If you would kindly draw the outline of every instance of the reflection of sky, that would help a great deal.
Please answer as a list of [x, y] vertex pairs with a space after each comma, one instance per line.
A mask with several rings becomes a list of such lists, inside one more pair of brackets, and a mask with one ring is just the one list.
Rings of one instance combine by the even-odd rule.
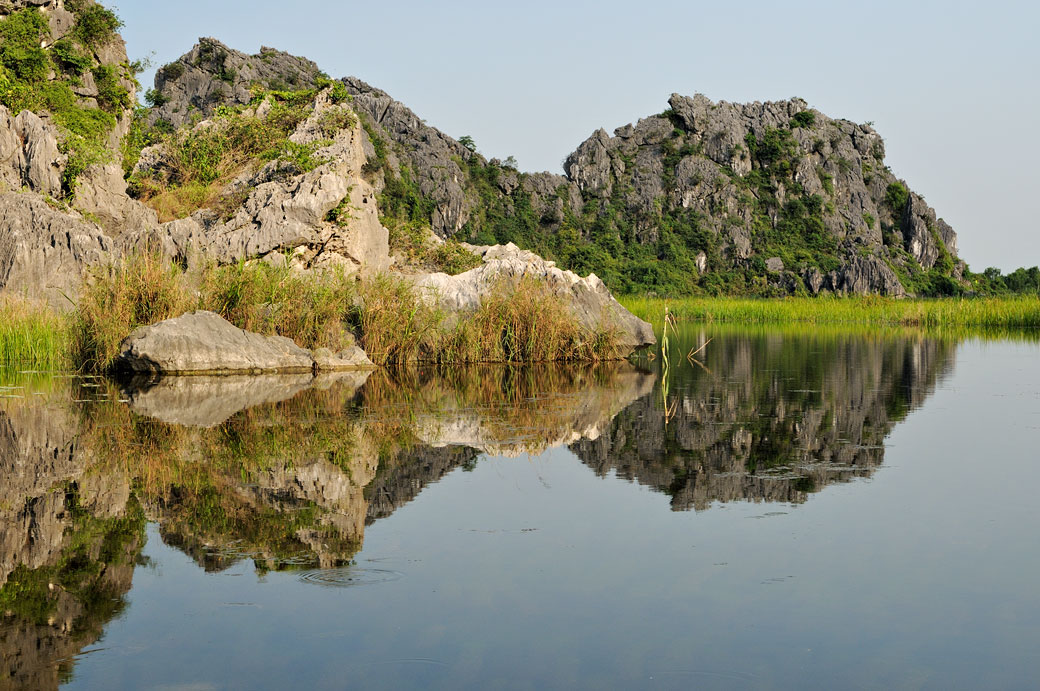
[[293, 6], [279, 0], [186, 0], [164, 3], [118, 2], [131, 59], [154, 53], [157, 66], [178, 58], [201, 36], [213, 36], [248, 54], [268, 45], [311, 58], [333, 77], [356, 75], [409, 105], [419, 116], [453, 136], [472, 135], [482, 153], [490, 157], [516, 156], [522, 169], [561, 171], [560, 162], [597, 128], [613, 129], [664, 110], [672, 92], [739, 102], [778, 100], [798, 95], [828, 115], [860, 122], [873, 121], [888, 144], [888, 163], [959, 231], [962, 254], [979, 272], [989, 264], [1009, 268], [1040, 261], [1040, 241], [1031, 204], [1040, 139], [1021, 133], [1040, 105], [1036, 71], [1040, 61], [1037, 6], [1020, 0], [992, 0], [985, 3], [879, 0], [866, 4], [813, 0], [692, 3], [677, 0], [495, 3], [472, 0], [433, 3], [414, 0], [360, 3], [322, 2]]
[[100, 649], [78, 661], [73, 685], [93, 689], [178, 684], [188, 687], [467, 687], [634, 687], [690, 688], [899, 686], [947, 688], [1027, 687], [1040, 666], [1034, 643], [1040, 639], [1040, 597], [1034, 583], [1039, 563], [1036, 448], [1040, 435], [1040, 372], [1035, 345], [965, 343], [958, 350], [956, 368], [926, 403], [892, 431], [884, 465], [870, 480], [831, 486], [803, 506], [731, 503], [703, 513], [669, 511], [667, 496], [615, 478], [598, 479], [565, 448], [528, 459], [482, 459], [473, 472], [455, 471], [402, 509], [369, 527], [357, 567], [401, 572], [401, 579], [352, 589], [305, 585], [295, 573], [255, 574], [248, 563], [208, 576], [182, 554], [162, 545], [152, 528], [147, 551], [155, 567], [137, 569], [128, 612], [109, 626]]

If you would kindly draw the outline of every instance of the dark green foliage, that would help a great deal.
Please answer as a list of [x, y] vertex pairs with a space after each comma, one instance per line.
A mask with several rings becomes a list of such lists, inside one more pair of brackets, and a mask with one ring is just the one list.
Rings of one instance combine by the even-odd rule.
[[164, 80], [175, 81], [183, 75], [186, 69], [182, 63], [178, 62], [172, 62], [162, 67], [159, 71]]
[[79, 75], [89, 70], [93, 63], [93, 59], [81, 51], [74, 42], [64, 37], [52, 46], [52, 55], [60, 66], [66, 71], [74, 75]]
[[93, 5], [79, 11], [76, 23], [73, 29], [72, 34], [85, 45], [94, 48], [102, 46], [114, 38], [117, 32], [123, 25], [122, 21], [111, 11], [98, 5]]
[[129, 92], [120, 82], [114, 67], [107, 65], [100, 65], [92, 70], [98, 93], [97, 100], [102, 109], [112, 113], [117, 113], [132, 106]]
[[906, 186], [902, 183], [897, 181], [889, 184], [886, 191], [885, 203], [893, 213], [899, 215], [903, 213], [909, 201], [909, 192]]
[[0, 64], [18, 80], [32, 84], [41, 82], [47, 78], [50, 68], [50, 60], [45, 50], [40, 47], [41, 41], [51, 35], [45, 17], [33, 7], [13, 13], [0, 23]]
[[998, 268], [990, 267], [980, 274], [966, 272], [965, 277], [971, 285], [971, 290], [977, 294], [984, 295], [1006, 295], [1010, 294], [1031, 295], [1040, 295], [1040, 267], [1035, 266], [1030, 268], [1019, 268], [1004, 276]]
[[811, 111], [802, 111], [793, 116], [791, 120], [791, 127], [808, 128], [812, 128], [815, 124], [815, 114]]
[[145, 94], [145, 100], [148, 105], [154, 107], [160, 107], [166, 103], [167, 101], [164, 95], [159, 91], [151, 87]]

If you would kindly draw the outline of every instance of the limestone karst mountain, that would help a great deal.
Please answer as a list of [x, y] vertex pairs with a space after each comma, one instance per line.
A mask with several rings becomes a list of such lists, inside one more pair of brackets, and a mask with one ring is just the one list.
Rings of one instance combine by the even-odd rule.
[[[134, 110], [138, 87], [112, 12], [92, 1], [13, 0], [0, 8], [5, 44], [0, 104], [0, 288], [68, 306], [86, 270], [126, 254], [156, 249], [184, 263], [199, 255], [222, 262], [285, 256], [303, 268], [330, 266], [377, 271], [391, 264], [386, 225], [482, 245], [513, 242], [581, 274], [595, 273], [614, 291], [691, 292], [936, 294], [955, 286], [963, 271], [953, 230], [885, 166], [883, 140], [872, 127], [827, 117], [800, 100], [740, 105], [672, 94], [665, 111], [608, 133], [600, 129], [566, 158], [564, 175], [518, 172], [510, 163], [482, 157], [469, 138], [447, 136], [387, 94], [353, 77], [333, 82], [311, 61], [265, 47], [252, 56], [229, 48], [215, 39], [202, 39], [189, 53], [160, 69], [148, 94], [151, 110]], [[228, 148], [189, 182], [185, 166], [213, 156], [215, 145]], [[270, 139], [254, 150], [246, 139], [261, 131]]]
[[[885, 166], [883, 140], [871, 126], [828, 117], [801, 100], [749, 104], [715, 103], [703, 96], [670, 96], [665, 112], [616, 129], [613, 135], [599, 129], [565, 159], [565, 175], [521, 172], [503, 161], [484, 159], [468, 140], [463, 143], [433, 127], [388, 94], [351, 76], [342, 80], [366, 131], [367, 175], [380, 195], [381, 213], [397, 220], [427, 223], [438, 236], [483, 244], [513, 242], [559, 261], [564, 268], [599, 274], [613, 290], [798, 292], [877, 293], [888, 295], [937, 292], [962, 275], [954, 230]], [[162, 113], [211, 113], [220, 105], [242, 102], [252, 67], [265, 59], [284, 68], [280, 83], [308, 83], [313, 65], [266, 48], [251, 57], [204, 38], [191, 52], [161, 70], [155, 84]], [[212, 95], [222, 80], [226, 87], [224, 101]], [[221, 64], [240, 66], [228, 75]]]

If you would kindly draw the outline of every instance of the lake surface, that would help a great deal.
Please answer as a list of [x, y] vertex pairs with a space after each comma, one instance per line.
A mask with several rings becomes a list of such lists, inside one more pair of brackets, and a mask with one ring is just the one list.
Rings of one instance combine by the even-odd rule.
[[867, 333], [686, 327], [673, 340], [666, 378], [659, 359], [581, 367], [431, 369], [339, 377], [193, 378], [131, 383], [11, 372], [0, 381], [0, 688], [169, 689], [336, 688], [711, 688], [1036, 688], [1040, 674], [1040, 452], [1040, 347], [1035, 336], [1008, 340], [954, 339], [902, 331]]

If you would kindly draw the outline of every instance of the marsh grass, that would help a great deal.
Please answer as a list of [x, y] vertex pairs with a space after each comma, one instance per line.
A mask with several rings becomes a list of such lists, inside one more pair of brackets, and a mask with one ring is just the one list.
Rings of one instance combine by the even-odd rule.
[[305, 348], [327, 347], [335, 351], [353, 344], [356, 335], [374, 363], [392, 365], [415, 361], [444, 363], [569, 361], [617, 359], [623, 355], [614, 328], [592, 329], [582, 326], [552, 290], [530, 278], [515, 286], [499, 285], [474, 312], [447, 316], [422, 296], [406, 278], [380, 274], [360, 281], [339, 271], [300, 273], [287, 265], [278, 267], [257, 261], [221, 267], [209, 265], [187, 271], [155, 255], [140, 255], [97, 269], [83, 288], [77, 310], [69, 317], [9, 299], [0, 304], [0, 363], [21, 363], [39, 369], [61, 369], [71, 366], [83, 371], [106, 372], [114, 362], [123, 340], [135, 329], [200, 309], [216, 312], [236, 326], [261, 334], [285, 336]]
[[549, 288], [533, 279], [525, 278], [514, 287], [504, 283], [494, 288], [475, 311], [449, 319], [439, 310], [427, 304], [405, 279], [382, 276], [362, 286], [362, 306], [359, 319], [364, 349], [376, 364], [397, 364], [410, 361], [435, 362], [445, 364], [491, 362], [536, 362], [616, 359], [622, 355], [616, 331], [610, 328], [590, 329], [581, 325], [564, 304]]
[[109, 369], [117, 355], [120, 343], [136, 328], [174, 317], [198, 307], [198, 299], [179, 268], [153, 255], [134, 256], [122, 264], [105, 266], [97, 270], [81, 295], [73, 322], [72, 362], [77, 368], [90, 371], [103, 371]]
[[240, 328], [263, 334], [284, 336], [307, 348], [327, 347], [335, 351], [352, 344], [354, 339], [344, 320], [356, 304], [357, 290], [355, 279], [338, 270], [303, 275], [288, 266], [274, 267], [264, 263], [240, 264], [208, 268], [200, 278], [200, 307], [219, 314]]
[[69, 367], [68, 355], [70, 351], [70, 331], [68, 318], [44, 304], [15, 297], [0, 297], [0, 367], [36, 370], [60, 370]]
[[752, 299], [730, 298], [692, 298], [666, 301], [659, 299], [630, 296], [621, 299], [622, 304], [636, 315], [655, 324], [660, 322], [666, 306], [676, 318], [685, 321], [709, 323], [776, 324], [792, 323], [849, 325], [854, 326], [891, 326], [976, 329], [1040, 329], [1040, 298], [1035, 296], [984, 298], [897, 299], [876, 297]]

